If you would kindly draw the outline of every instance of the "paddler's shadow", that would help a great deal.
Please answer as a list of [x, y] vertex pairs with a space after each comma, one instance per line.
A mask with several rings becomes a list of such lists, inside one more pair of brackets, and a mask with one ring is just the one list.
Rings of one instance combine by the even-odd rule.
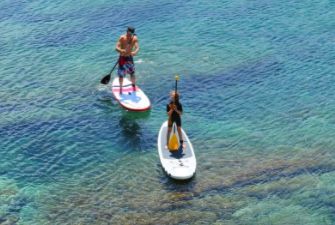
[[143, 119], [149, 117], [150, 113], [150, 111], [140, 113], [136, 112], [133, 112], [123, 111], [121, 117], [119, 121], [119, 124], [121, 128], [121, 133], [122, 137], [121, 139], [126, 148], [131, 149], [138, 150], [142, 150], [143, 146], [143, 140], [144, 132], [142, 132], [142, 128], [141, 127], [137, 121], [137, 119]]
[[178, 146], [180, 147], [175, 151], [170, 151], [170, 157], [177, 158], [175, 159], [180, 159], [185, 155], [183, 150], [182, 146]]
[[174, 192], [172, 193], [179, 192], [193, 192], [197, 182], [196, 179], [196, 174], [192, 175], [194, 176], [190, 178], [185, 180], [177, 180], [172, 178], [167, 175], [163, 168], [162, 167], [162, 172], [163, 172], [165, 176], [162, 176], [160, 180], [160, 182], [164, 184], [164, 189], [170, 192]]
[[[177, 192], [175, 191], [182, 192], [192, 192], [196, 184], [196, 172], [191, 178], [183, 180], [179, 180], [172, 178], [169, 176], [161, 165], [159, 165], [160, 170], [162, 174], [160, 181], [160, 182], [165, 184], [165, 189], [172, 192]], [[170, 157], [172, 157], [176, 159], [180, 159], [184, 157], [186, 155], [181, 147], [179, 147], [178, 150], [174, 151], [169, 151]]]

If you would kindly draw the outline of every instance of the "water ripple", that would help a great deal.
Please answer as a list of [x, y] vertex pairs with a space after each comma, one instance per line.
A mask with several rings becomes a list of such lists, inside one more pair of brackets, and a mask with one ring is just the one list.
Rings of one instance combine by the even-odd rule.
[[[131, 6], [120, 0], [109, 2], [103, 0], [74, 2], [46, 1], [11, 1], [0, 2], [1, 51], [0, 86], [0, 223], [7, 224], [252, 224], [276, 224], [280, 221], [287, 224], [332, 224], [334, 207], [331, 196], [334, 191], [334, 104], [334, 41], [333, 2], [263, 1], [236, 2], [222, 1], [190, 1], [176, 2], [132, 1]], [[167, 119], [165, 108], [170, 90], [174, 89], [176, 73], [180, 75], [178, 86], [184, 108], [183, 125], [195, 148], [198, 165], [196, 176], [187, 182], [177, 182], [167, 177], [159, 163], [156, 142], [160, 125]], [[113, 98], [108, 86], [99, 85], [100, 79], [111, 70], [118, 56], [114, 49], [116, 40], [129, 24], [135, 26], [142, 49], [136, 57], [137, 83], [151, 99], [152, 109], [145, 113], [125, 112]]]

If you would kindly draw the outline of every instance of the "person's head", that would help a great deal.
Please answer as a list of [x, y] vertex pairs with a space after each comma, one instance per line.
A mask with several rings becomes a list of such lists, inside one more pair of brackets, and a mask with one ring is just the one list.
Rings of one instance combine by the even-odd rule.
[[132, 36], [135, 35], [135, 28], [130, 26], [127, 28], [127, 34], [128, 36]]
[[173, 90], [173, 91], [170, 92], [170, 97], [172, 101], [180, 102], [179, 101], [179, 93]]

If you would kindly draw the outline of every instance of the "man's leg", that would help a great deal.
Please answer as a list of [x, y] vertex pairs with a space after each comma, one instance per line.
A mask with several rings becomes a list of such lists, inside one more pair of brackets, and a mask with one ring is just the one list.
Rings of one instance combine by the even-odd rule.
[[119, 83], [120, 89], [119, 90], [120, 96], [122, 93], [122, 89], [123, 81], [123, 77], [121, 76], [119, 76]]
[[121, 96], [122, 92], [123, 78], [125, 73], [125, 69], [124, 67], [119, 65], [119, 67], [117, 73], [119, 77], [119, 87], [120, 85], [119, 89], [120, 87], [119, 92]]
[[135, 72], [134, 72], [130, 74], [132, 84], [133, 90], [134, 91], [136, 91], [136, 81]]

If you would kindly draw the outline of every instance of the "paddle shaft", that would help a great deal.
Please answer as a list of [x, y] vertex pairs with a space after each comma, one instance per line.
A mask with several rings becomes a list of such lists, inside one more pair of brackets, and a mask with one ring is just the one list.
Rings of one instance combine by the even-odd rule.
[[111, 71], [110, 71], [109, 75], [111, 75], [117, 65], [119, 61], [119, 59], [118, 59], [115, 64]]
[[104, 84], [108, 84], [110, 80], [111, 75], [115, 68], [119, 62], [119, 59], [118, 59], [115, 64], [113, 68], [112, 69], [109, 74], [108, 74], [104, 77], [101, 79], [101, 83]]
[[[176, 103], [177, 87], [178, 78], [177, 80], [176, 78], [175, 87], [175, 94], [174, 99], [175, 97], [174, 101], [174, 105], [177, 106]], [[176, 132], [176, 129], [175, 131], [176, 127], [175, 125], [174, 128], [174, 132]]]
[[[172, 136], [170, 136], [171, 132], [170, 134], [171, 131], [168, 130], [167, 137], [168, 148], [171, 150], [177, 150], [179, 148], [178, 141], [176, 134], [176, 123], [173, 123], [173, 130], [174, 132]], [[176, 107], [177, 107], [176, 103], [177, 97], [177, 88], [178, 76], [176, 76], [175, 88], [175, 92], [174, 101], [170, 106], [170, 108], [171, 110], [173, 106], [173, 110], [177, 110]], [[172, 117], [172, 114], [175, 112], [171, 112], [173, 113], [168, 116]]]

